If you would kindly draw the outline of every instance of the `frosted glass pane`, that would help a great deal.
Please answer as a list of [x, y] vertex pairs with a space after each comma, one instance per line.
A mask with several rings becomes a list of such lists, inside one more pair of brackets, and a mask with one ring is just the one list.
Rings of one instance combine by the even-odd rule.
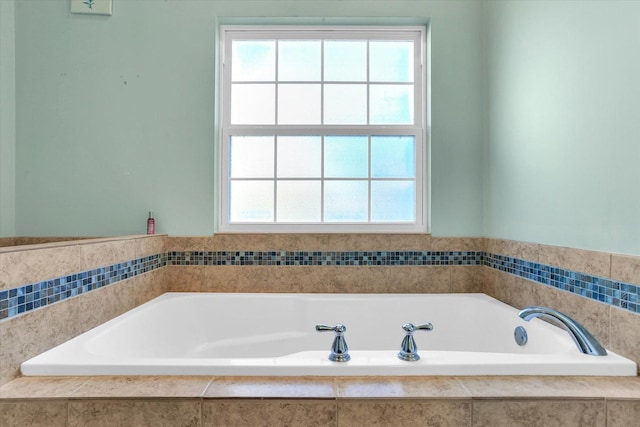
[[366, 124], [367, 118], [367, 93], [365, 84], [357, 85], [344, 84], [340, 85], [335, 85], [327, 84], [325, 87], [324, 101], [325, 105], [324, 110], [324, 124]]
[[320, 124], [321, 112], [321, 105], [320, 84], [282, 84], [278, 86], [278, 123], [290, 125], [301, 124]]
[[324, 171], [326, 177], [333, 178], [364, 178], [368, 177], [368, 137], [364, 136], [327, 136], [325, 139]]
[[412, 41], [372, 41], [370, 44], [370, 81], [377, 82], [413, 82], [414, 55], [413, 50], [414, 45]]
[[277, 222], [320, 222], [321, 218], [321, 186], [320, 181], [279, 181], [277, 185]]
[[324, 81], [366, 81], [367, 75], [367, 41], [325, 41], [324, 52]]
[[387, 222], [391, 221], [398, 222], [415, 222], [415, 183], [412, 181], [373, 181], [371, 187], [371, 202], [372, 206], [371, 219], [375, 222]]
[[231, 93], [231, 124], [275, 124], [275, 84], [232, 84]]
[[231, 181], [230, 188], [230, 222], [272, 222], [274, 218], [274, 181]]
[[287, 137], [279, 136], [277, 143], [277, 176], [280, 178], [296, 178], [321, 177], [321, 137]]
[[366, 222], [368, 219], [368, 181], [326, 181], [325, 186], [324, 213], [326, 222]]
[[274, 137], [259, 137], [261, 136], [241, 137], [235, 136], [231, 138], [230, 147], [230, 176], [233, 178], [269, 178], [274, 177]]
[[373, 178], [415, 178], [415, 140], [413, 136], [376, 136], [371, 138], [371, 173]]
[[413, 108], [414, 104], [413, 97], [413, 85], [371, 85], [370, 90], [370, 124], [412, 124], [414, 120], [413, 113]]
[[278, 81], [319, 81], [321, 77], [321, 41], [279, 41], [278, 46]]
[[275, 41], [244, 41], [234, 40], [232, 43], [232, 81], [275, 81]]

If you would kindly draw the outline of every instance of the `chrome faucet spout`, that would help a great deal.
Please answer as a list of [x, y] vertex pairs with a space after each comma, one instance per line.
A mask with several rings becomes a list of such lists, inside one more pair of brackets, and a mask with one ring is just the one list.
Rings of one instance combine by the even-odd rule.
[[590, 333], [579, 323], [565, 314], [551, 308], [539, 306], [531, 306], [525, 308], [519, 312], [519, 316], [527, 322], [534, 318], [539, 317], [550, 320], [567, 331], [574, 341], [581, 352], [590, 355], [603, 356], [608, 354], [604, 348], [591, 333]]

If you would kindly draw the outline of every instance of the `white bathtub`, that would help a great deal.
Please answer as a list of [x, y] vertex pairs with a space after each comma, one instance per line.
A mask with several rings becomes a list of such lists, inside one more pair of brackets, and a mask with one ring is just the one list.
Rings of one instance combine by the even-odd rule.
[[[515, 309], [483, 294], [257, 294], [167, 293], [22, 364], [23, 375], [160, 375], [265, 376], [440, 375], [637, 375], [636, 363], [611, 352], [606, 356], [591, 356], [580, 353], [567, 332], [537, 319], [527, 323], [519, 318]], [[315, 324], [332, 324], [341, 323], [348, 327], [345, 335], [351, 357], [349, 362], [330, 362], [328, 357], [334, 336], [333, 332], [318, 333]], [[415, 337], [421, 359], [414, 362], [400, 361], [397, 356], [404, 334], [402, 324], [433, 323], [433, 331], [415, 331]], [[514, 328], [520, 325], [527, 329], [529, 342], [521, 348], [514, 341]]]

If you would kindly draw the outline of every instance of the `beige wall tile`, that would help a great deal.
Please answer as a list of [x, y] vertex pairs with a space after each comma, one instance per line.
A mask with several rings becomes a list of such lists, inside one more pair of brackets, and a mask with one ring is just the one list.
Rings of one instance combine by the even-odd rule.
[[213, 236], [209, 242], [206, 250], [213, 251], [321, 251], [328, 250], [329, 235], [325, 234], [304, 234], [286, 233], [284, 234], [217, 234]]
[[481, 293], [485, 292], [484, 287], [484, 267], [479, 265], [475, 266], [451, 266], [451, 292], [458, 293]]
[[473, 408], [473, 427], [511, 427], [515, 426], [528, 427], [561, 427], [570, 426], [593, 427], [604, 427], [606, 422], [605, 417], [605, 399], [595, 400], [567, 400], [563, 401], [537, 400], [474, 401]]
[[485, 239], [481, 237], [432, 237], [431, 246], [429, 250], [434, 251], [484, 251], [485, 247]]
[[447, 293], [451, 292], [451, 266], [392, 266], [387, 267], [388, 281], [393, 290], [388, 292], [413, 293]]
[[634, 256], [627, 256], [615, 254], [612, 255], [611, 276], [612, 279], [633, 284], [640, 285], [640, 257]]
[[79, 246], [81, 257], [81, 263], [79, 271], [82, 271], [118, 263], [124, 261], [130, 260], [138, 258], [138, 243], [134, 240], [119, 240], [113, 241], [101, 242]]
[[139, 258], [159, 254], [167, 251], [166, 246], [167, 235], [154, 235], [152, 236], [144, 236], [138, 239], [135, 239], [136, 256], [134, 257]]
[[335, 251], [379, 251], [394, 250], [399, 251], [403, 250], [426, 251], [431, 250], [431, 244], [432, 240], [431, 235], [427, 234], [331, 234], [329, 237], [328, 250]]
[[488, 295], [497, 299], [499, 299], [498, 294], [500, 280], [502, 273], [497, 270], [487, 267], [483, 267], [482, 274], [484, 292]]
[[145, 427], [192, 427], [200, 426], [200, 400], [157, 400], [153, 401], [135, 400], [69, 400], [68, 427], [83, 427], [87, 426], [98, 427], [128, 426]]
[[7, 427], [65, 427], [67, 422], [67, 402], [55, 400], [38, 400], [34, 401], [0, 401], [0, 426]]
[[618, 308], [611, 307], [610, 311], [611, 319], [611, 323], [609, 348], [613, 351], [618, 353], [634, 361], [640, 366], [640, 315]]
[[547, 245], [540, 245], [539, 258], [540, 263], [554, 266], [588, 274], [604, 277], [609, 277], [611, 270], [611, 254], [603, 252], [585, 250]]
[[486, 251], [490, 253], [497, 254], [530, 261], [537, 262], [539, 261], [540, 244], [517, 241], [497, 239], [488, 238], [486, 241]]
[[137, 280], [132, 290], [134, 302], [134, 306], [140, 305], [167, 292], [167, 286], [166, 275], [167, 267], [157, 269], [135, 277]]
[[363, 266], [354, 267], [348, 266], [336, 266], [334, 267], [326, 267], [328, 276], [330, 292], [347, 293], [374, 293], [395, 292], [398, 287], [390, 283], [388, 268]]
[[640, 418], [640, 400], [607, 400], [607, 427], [628, 427], [638, 425]]
[[81, 271], [81, 252], [80, 247], [76, 245], [26, 251], [0, 253], [0, 289], [8, 289], [40, 281], [54, 278]]
[[167, 266], [165, 269], [165, 273], [166, 291], [171, 292], [199, 292], [203, 291], [205, 280], [205, 272], [208, 268], [212, 268], [214, 267], [196, 266]]
[[166, 237], [165, 249], [169, 252], [194, 251], [211, 251], [212, 237], [210, 236], [193, 236], [189, 237], [173, 236]]
[[236, 427], [277, 426], [309, 426], [320, 427], [327, 426], [336, 427], [336, 405], [335, 400], [315, 400], [311, 399], [297, 400], [281, 400], [277, 399], [269, 400], [248, 399], [232, 400], [205, 399], [202, 404], [202, 427], [208, 427], [219, 426], [223, 427], [232, 426]]
[[272, 286], [269, 282], [269, 270], [274, 267], [265, 266], [207, 266], [204, 271], [204, 280], [203, 291], [208, 292], [269, 292]]
[[571, 317], [580, 323], [605, 347], [609, 345], [609, 312], [610, 308], [608, 305], [574, 294], [544, 285], [538, 285], [538, 304], [555, 309]]
[[326, 267], [320, 266], [275, 266], [268, 268], [267, 272], [269, 288], [276, 292], [298, 292], [321, 293], [330, 292], [329, 280]]
[[506, 273], [495, 270], [491, 273], [491, 278], [492, 282], [487, 289], [490, 289], [493, 293], [491, 296], [514, 307], [521, 309], [527, 306], [538, 304], [539, 298], [538, 294], [541, 285], [531, 281]]
[[383, 400], [375, 399], [371, 400], [351, 399], [338, 401], [338, 427], [357, 427], [374, 425], [379, 426], [406, 426], [419, 425], [444, 427], [445, 426], [458, 427], [471, 426], [471, 400]]

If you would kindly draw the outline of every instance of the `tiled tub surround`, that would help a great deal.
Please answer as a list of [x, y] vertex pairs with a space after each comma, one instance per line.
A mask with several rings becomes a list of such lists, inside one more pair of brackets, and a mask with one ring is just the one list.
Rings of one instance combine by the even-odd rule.
[[[63, 298], [70, 289], [58, 293], [59, 302], [46, 305], [22, 314], [0, 320], [0, 385], [7, 382], [19, 375], [19, 365], [25, 357], [30, 357], [61, 343], [165, 292], [165, 286], [163, 269], [159, 268], [127, 279], [123, 276], [127, 271], [120, 271], [122, 280], [99, 288], [92, 285], [92, 290], [72, 298]], [[67, 277], [113, 265], [121, 264], [128, 270], [131, 261], [165, 253], [165, 236], [128, 236], [128, 237], [56, 243], [26, 247], [0, 249], [0, 292], [7, 292], [7, 296], [15, 289], [17, 305], [17, 289], [33, 284], [57, 278]], [[56, 299], [53, 294], [46, 297]], [[88, 288], [89, 283], [81, 285]]]
[[[330, 390], [318, 378], [264, 381], [253, 378], [117, 378], [19, 378], [0, 389], [0, 425], [112, 425], [120, 420], [136, 420], [157, 425], [222, 425], [229, 421], [236, 425], [256, 425], [254, 415], [264, 424], [266, 414], [299, 425], [310, 419], [328, 421], [324, 425], [357, 425], [368, 415], [382, 425], [394, 425], [398, 420], [439, 425], [591, 425], [632, 425], [640, 416], [640, 397], [638, 379], [605, 379], [563, 378], [396, 379], [368, 378], [347, 383], [330, 381]], [[607, 347], [640, 362], [640, 315], [511, 274], [479, 265], [385, 266], [238, 266], [170, 265], [0, 322], [1, 385], [15, 377], [20, 362], [76, 335], [166, 291], [195, 290], [280, 291], [389, 292], [388, 283], [393, 283], [396, 292], [430, 292], [483, 291], [516, 307], [538, 303], [563, 310], [587, 326]], [[188, 238], [158, 236], [135, 238], [118, 242], [96, 242], [51, 250], [28, 251], [22, 256], [0, 252], [0, 291], [163, 252], [211, 252], [274, 251], [368, 251], [372, 248], [388, 248], [396, 251], [485, 252], [548, 265], [631, 284], [640, 284], [640, 257], [628, 256], [492, 239], [433, 238], [427, 235], [372, 236], [346, 235], [220, 235], [212, 237]]]
[[193, 377], [70, 377], [66, 378], [21, 378], [0, 389], [0, 426], [54, 427], [73, 426], [253, 426], [268, 426], [281, 425], [322, 427], [427, 425], [460, 427], [533, 426], [627, 427], [636, 425], [640, 411], [640, 382], [638, 378], [477, 377], [363, 378], [329, 378], [307, 377], [281, 378]]
[[166, 265], [166, 253], [161, 253], [80, 272], [15, 288], [0, 291], [0, 320], [14, 316], [98, 289], [102, 288], [159, 268]]

